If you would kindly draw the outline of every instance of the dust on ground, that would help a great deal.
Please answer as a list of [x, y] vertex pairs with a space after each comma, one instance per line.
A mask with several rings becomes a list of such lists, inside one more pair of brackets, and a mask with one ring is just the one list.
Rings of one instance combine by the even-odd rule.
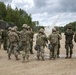
[[[16, 61], [14, 56], [12, 54], [11, 59], [12, 60], [8, 60], [6, 51], [5, 51], [2, 49], [0, 49], [0, 75], [75, 75], [76, 73], [76, 49], [75, 51], [76, 47], [76, 45], [74, 42], [73, 57], [72, 59], [65, 59], [65, 50], [64, 45], [65, 41], [64, 36], [62, 33], [62, 36], [63, 40], [62, 38], [61, 43], [60, 56], [61, 57], [55, 60], [49, 60], [49, 51], [46, 47], [45, 50], [45, 61], [37, 61], [36, 58], [36, 52], [34, 49], [34, 54], [32, 55], [30, 55], [30, 62], [28, 62], [22, 63], [22, 59], [22, 55], [19, 55], [19, 57], [21, 60], [17, 61]], [[34, 40], [34, 45], [35, 43], [35, 38]]]

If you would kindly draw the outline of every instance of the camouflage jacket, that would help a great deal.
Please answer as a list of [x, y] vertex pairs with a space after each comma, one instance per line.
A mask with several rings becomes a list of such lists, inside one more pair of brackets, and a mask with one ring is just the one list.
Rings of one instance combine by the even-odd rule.
[[54, 43], [57, 44], [58, 44], [60, 39], [62, 39], [61, 35], [56, 32], [54, 32], [48, 36], [48, 39], [52, 45]]
[[65, 43], [70, 44], [68, 43], [72, 43], [74, 32], [72, 30], [68, 30], [64, 33], [65, 37]]
[[47, 40], [47, 38], [45, 34], [38, 33], [36, 37], [36, 45], [46, 46]]

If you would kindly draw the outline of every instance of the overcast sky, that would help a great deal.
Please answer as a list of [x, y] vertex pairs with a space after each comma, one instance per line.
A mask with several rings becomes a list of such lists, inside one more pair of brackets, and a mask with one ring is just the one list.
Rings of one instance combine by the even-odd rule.
[[76, 21], [76, 0], [0, 0], [1, 1], [2, 1], [6, 4], [11, 4], [12, 8], [14, 9], [16, 7], [20, 8], [26, 11], [28, 12], [26, 13], [32, 14], [32, 20], [35, 21], [39, 21], [40, 25], [46, 26], [50, 26], [54, 24], [58, 25], [59, 26], [64, 26], [64, 25], [69, 23], [70, 22]]

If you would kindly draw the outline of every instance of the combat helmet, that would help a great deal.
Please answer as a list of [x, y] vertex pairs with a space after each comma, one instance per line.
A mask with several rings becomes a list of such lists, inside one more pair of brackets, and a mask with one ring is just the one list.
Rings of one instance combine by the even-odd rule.
[[11, 27], [9, 27], [8, 30], [11, 30]]
[[54, 27], [58, 32], [59, 28], [58, 26], [57, 26]]
[[53, 27], [52, 32], [56, 32], [56, 28], [54, 28]]
[[18, 29], [18, 27], [16, 26], [13, 27], [16, 29]]
[[68, 29], [72, 29], [72, 26], [70, 25], [66, 28]]
[[12, 29], [11, 27], [11, 31], [15, 31], [15, 30], [14, 26]]
[[41, 28], [39, 31], [39, 32], [44, 33], [44, 29]]
[[27, 24], [23, 24], [22, 28], [23, 27], [24, 28], [28, 28]]

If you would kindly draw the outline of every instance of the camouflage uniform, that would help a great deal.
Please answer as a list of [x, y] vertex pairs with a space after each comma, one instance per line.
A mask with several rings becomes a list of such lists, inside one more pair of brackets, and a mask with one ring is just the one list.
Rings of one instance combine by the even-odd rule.
[[28, 30], [30, 33], [30, 53], [33, 54], [33, 37], [34, 33], [30, 27], [28, 25]]
[[8, 38], [8, 31], [5, 29], [2, 33], [3, 45], [4, 50], [7, 50], [7, 46], [8, 46], [7, 42]]
[[11, 32], [10, 31], [8, 35], [9, 43], [11, 45], [9, 45], [8, 58], [8, 59], [12, 59], [10, 57], [12, 53], [15, 55], [16, 60], [19, 60], [18, 55], [18, 51], [17, 53], [18, 47], [17, 43], [19, 40], [19, 38], [17, 34], [16, 33], [14, 27], [13, 29], [12, 27]]
[[23, 30], [21, 32], [21, 36], [20, 40], [21, 38], [22, 49], [23, 53], [22, 51], [23, 62], [25, 62], [25, 57], [28, 62], [29, 60], [30, 48], [30, 31], [29, 33], [27, 24], [23, 24]]
[[69, 58], [71, 58], [73, 53], [72, 48], [73, 50], [73, 40], [72, 42], [74, 33], [71, 28], [72, 27], [68, 27], [67, 31], [64, 33], [65, 37], [65, 44], [66, 54], [66, 58], [68, 58], [69, 52], [69, 47], [70, 49], [70, 54]]
[[[18, 30], [18, 27], [16, 26], [14, 26], [15, 31], [19, 37], [19, 39], [20, 39], [20, 33]], [[17, 45], [18, 43], [18, 50], [17, 50], [19, 54], [21, 54], [20, 51], [20, 40], [18, 42]]]
[[50, 44], [52, 47], [52, 49], [50, 51], [50, 59], [53, 58], [55, 58], [53, 59], [57, 58], [57, 54], [58, 46], [58, 39], [62, 39], [61, 38], [60, 34], [57, 34], [55, 27], [53, 30], [52, 28], [52, 34], [50, 34], [48, 38], [50, 42]]
[[[60, 43], [60, 39], [58, 39], [58, 47], [57, 54], [57, 58], [59, 58], [60, 52], [60, 47], [61, 47]], [[57, 34], [60, 34], [61, 36], [61, 34], [58, 27], [55, 27], [56, 29]]]
[[[8, 52], [10, 47], [9, 38], [7, 36], [7, 54]], [[10, 27], [9, 26], [7, 34], [9, 34], [10, 33], [12, 28]]]
[[43, 61], [44, 59], [44, 49], [46, 45], [47, 41], [47, 38], [45, 34], [43, 29], [40, 29], [39, 32], [36, 37], [36, 46], [38, 47], [37, 52], [37, 57], [39, 61], [40, 57], [40, 55]]

